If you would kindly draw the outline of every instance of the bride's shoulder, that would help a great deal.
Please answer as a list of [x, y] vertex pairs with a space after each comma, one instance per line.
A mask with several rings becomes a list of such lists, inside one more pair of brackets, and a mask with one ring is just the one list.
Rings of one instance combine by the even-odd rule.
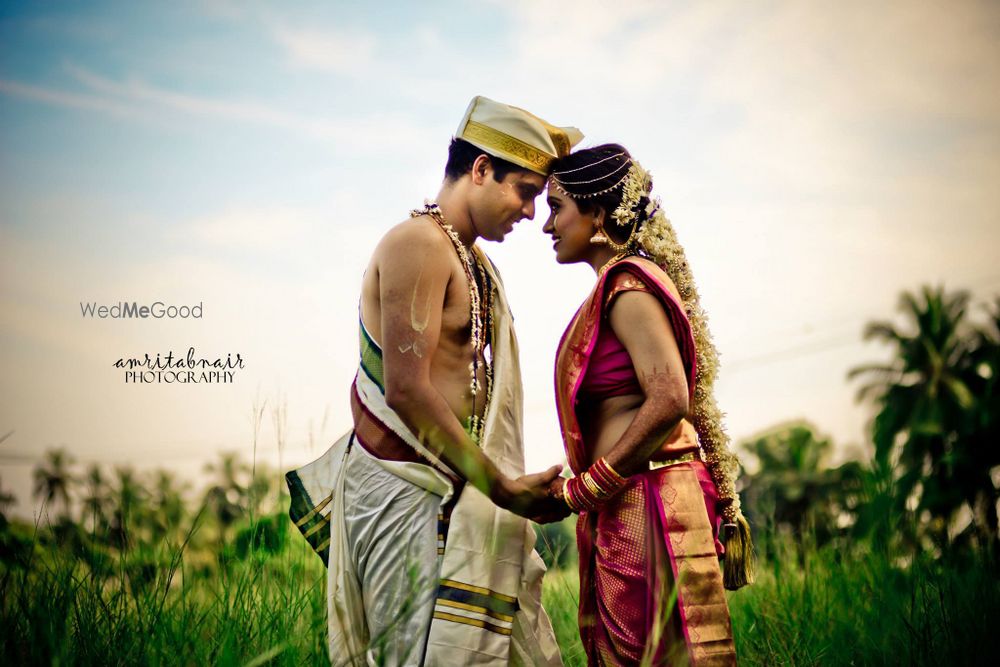
[[650, 259], [642, 256], [629, 257], [627, 261], [640, 268], [647, 277], [651, 277], [657, 281], [664, 287], [679, 301], [681, 301], [679, 291], [674, 282], [662, 267]]

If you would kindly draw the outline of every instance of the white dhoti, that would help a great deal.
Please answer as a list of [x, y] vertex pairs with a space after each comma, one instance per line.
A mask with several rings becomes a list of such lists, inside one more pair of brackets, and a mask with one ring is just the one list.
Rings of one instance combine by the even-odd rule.
[[[438, 526], [439, 514], [455, 492], [453, 472], [425, 448], [384, 401], [380, 351], [362, 328], [361, 366], [353, 390], [355, 430], [338, 440], [319, 460], [286, 475], [292, 498], [290, 516], [316, 551], [328, 564], [328, 600], [331, 659], [335, 665], [395, 664], [452, 667], [458, 665], [562, 665], [551, 623], [541, 605], [541, 578], [546, 568], [533, 548], [536, 535], [528, 521], [498, 507], [470, 484], [461, 488], [446, 531]], [[494, 384], [480, 447], [504, 474], [515, 478], [523, 473], [522, 396], [517, 344], [501, 283], [488, 259], [482, 257], [492, 280], [494, 310], [492, 331]], [[420, 455], [424, 463], [377, 458], [362, 449], [380, 440], [397, 440]]]
[[370, 663], [387, 666], [421, 664], [435, 603], [440, 569], [438, 552], [438, 515], [442, 498], [389, 472], [355, 443], [347, 457], [344, 494], [351, 501], [344, 511], [346, 548], [355, 567], [363, 604], [369, 642], [368, 655]]

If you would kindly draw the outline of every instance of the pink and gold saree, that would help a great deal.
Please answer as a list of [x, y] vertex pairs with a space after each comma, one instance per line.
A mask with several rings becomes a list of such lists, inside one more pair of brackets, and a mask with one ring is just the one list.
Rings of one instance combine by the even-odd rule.
[[[736, 663], [729, 614], [718, 557], [723, 546], [717, 541], [716, 489], [703, 463], [697, 458], [697, 440], [693, 427], [684, 420], [656, 454], [652, 470], [630, 477], [623, 491], [595, 511], [581, 513], [577, 525], [580, 566], [580, 630], [589, 665], [729, 665]], [[590, 466], [592, 454], [577, 417], [579, 388], [590, 364], [601, 327], [609, 326], [604, 310], [613, 290], [641, 288], [659, 298], [671, 323], [684, 364], [689, 391], [693, 393], [695, 377], [695, 348], [688, 321], [680, 302], [668, 288], [667, 275], [646, 260], [631, 257], [614, 265], [600, 279], [565, 331], [557, 353], [555, 376], [558, 414], [569, 463], [575, 474], [580, 474]]]

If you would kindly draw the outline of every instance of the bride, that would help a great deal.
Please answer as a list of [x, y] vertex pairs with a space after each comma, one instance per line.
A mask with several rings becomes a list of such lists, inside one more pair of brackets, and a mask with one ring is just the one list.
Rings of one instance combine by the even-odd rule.
[[[565, 331], [556, 358], [557, 407], [567, 456], [575, 478], [553, 482], [552, 493], [560, 493], [571, 510], [579, 513], [577, 536], [580, 558], [580, 632], [590, 665], [657, 664], [735, 664], [735, 652], [724, 586], [732, 589], [751, 582], [752, 549], [733, 483], [738, 461], [730, 451], [712, 391], [717, 360], [687, 262], [657, 199], [651, 199], [651, 178], [621, 145], [609, 144], [578, 151], [557, 160], [547, 188], [551, 215], [542, 229], [552, 237], [558, 263], [586, 262], [594, 268], [598, 282]], [[721, 522], [726, 545], [717, 539]], [[725, 579], [718, 561], [724, 557]]]

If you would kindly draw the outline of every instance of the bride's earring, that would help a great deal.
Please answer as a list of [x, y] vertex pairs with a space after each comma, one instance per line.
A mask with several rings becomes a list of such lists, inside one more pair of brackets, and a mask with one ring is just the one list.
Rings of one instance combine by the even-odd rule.
[[590, 239], [590, 243], [594, 245], [606, 245], [609, 240], [605, 234], [602, 227], [597, 227], [597, 228], [594, 234]]

